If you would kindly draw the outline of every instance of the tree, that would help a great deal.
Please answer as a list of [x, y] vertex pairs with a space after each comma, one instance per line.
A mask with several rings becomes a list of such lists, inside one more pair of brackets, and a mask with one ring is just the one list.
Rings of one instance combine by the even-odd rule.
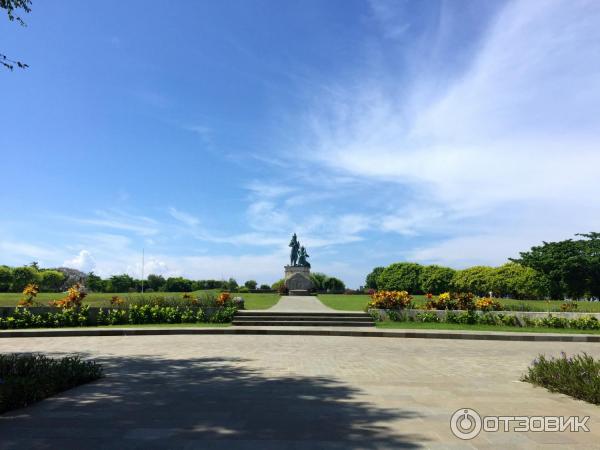
[[283, 279], [281, 279], [272, 284], [271, 289], [279, 291], [284, 285], [285, 284], [285, 280]]
[[166, 284], [166, 280], [165, 279], [162, 275], [151, 274], [147, 276], [146, 286], [149, 288], [156, 292], [156, 291], [160, 291], [164, 290]]
[[3, 265], [4, 266], [0, 266], [0, 292], [7, 292], [10, 290], [13, 280], [13, 273], [11, 268], [7, 266]]
[[102, 292], [106, 289], [106, 284], [101, 277], [97, 275], [90, 271], [87, 276], [86, 287], [89, 290], [95, 292]]
[[544, 275], [548, 283], [549, 294], [553, 298], [562, 298], [566, 296], [572, 298], [579, 298], [585, 295], [600, 296], [600, 282], [597, 278], [600, 274], [600, 233], [577, 234], [585, 239], [576, 240], [570, 239], [557, 242], [545, 242], [541, 245], [532, 247], [529, 251], [520, 253], [520, 259], [510, 259], [524, 266], [532, 268]]
[[[25, 22], [18, 14], [18, 10], [22, 9], [24, 13], [29, 13], [31, 10], [31, 0], [0, 0], [0, 8], [7, 10], [8, 19], [11, 21], [15, 21], [22, 26], [26, 26]], [[12, 71], [15, 65], [18, 67], [23, 69], [28, 67], [28, 65], [22, 62], [8, 58], [4, 53], [0, 53], [0, 64]]]
[[370, 289], [376, 289], [378, 288], [377, 283], [378, 278], [385, 268], [386, 267], [376, 267], [367, 275], [365, 283], [366, 287]]
[[452, 281], [456, 270], [449, 268], [436, 265], [423, 266], [420, 276], [420, 290], [425, 293], [439, 294], [445, 292], [451, 291]]
[[188, 279], [181, 277], [170, 277], [166, 279], [165, 287], [165, 291], [170, 292], [192, 292], [192, 281]]
[[420, 292], [420, 275], [423, 267], [419, 264], [415, 263], [401, 262], [403, 263], [394, 263], [384, 269], [381, 273], [377, 281], [377, 285], [379, 289], [397, 291], [407, 291], [412, 294]]
[[326, 274], [318, 272], [315, 272], [310, 275], [310, 278], [313, 283], [314, 289], [318, 291], [322, 291], [326, 290], [326, 282], [328, 278]]
[[325, 287], [328, 292], [343, 292], [345, 289], [345, 284], [340, 279], [333, 277], [328, 277], [325, 282]]
[[272, 288], [269, 285], [265, 284], [261, 284], [259, 289], [262, 290], [269, 290]]
[[255, 290], [257, 286], [257, 282], [254, 280], [249, 280], [244, 283], [244, 285], [245, 287], [251, 290]]
[[28, 284], [37, 283], [39, 282], [39, 272], [32, 267], [28, 266], [24, 266], [22, 267], [17, 267], [12, 270], [12, 279], [11, 290], [14, 292], [21, 292]]
[[47, 292], [60, 292], [65, 279], [65, 275], [61, 272], [54, 270], [44, 270], [39, 273], [40, 283], [40, 290]]
[[109, 278], [108, 282], [108, 286], [109, 292], [117, 293], [122, 292], [128, 292], [135, 287], [135, 281], [132, 277], [127, 274], [123, 274], [121, 275], [114, 275]]
[[493, 267], [485, 266], [474, 266], [463, 270], [456, 271], [452, 283], [454, 290], [461, 292], [468, 292], [482, 296], [488, 296], [490, 291], [493, 291], [495, 270]]
[[229, 278], [229, 279], [226, 283], [226, 289], [233, 292], [237, 290], [238, 286], [238, 285], [237, 281], [233, 278]]
[[547, 294], [547, 281], [544, 276], [532, 268], [523, 266], [517, 263], [510, 262], [495, 269], [492, 278], [492, 285], [489, 289], [497, 296], [505, 296], [516, 299], [535, 299], [544, 298]]

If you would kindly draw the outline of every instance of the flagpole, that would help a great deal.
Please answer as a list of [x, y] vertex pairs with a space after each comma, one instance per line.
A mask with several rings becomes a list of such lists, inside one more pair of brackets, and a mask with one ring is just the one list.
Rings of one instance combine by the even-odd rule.
[[142, 250], [142, 273], [141, 288], [141, 292], [143, 295], [144, 291], [144, 247]]

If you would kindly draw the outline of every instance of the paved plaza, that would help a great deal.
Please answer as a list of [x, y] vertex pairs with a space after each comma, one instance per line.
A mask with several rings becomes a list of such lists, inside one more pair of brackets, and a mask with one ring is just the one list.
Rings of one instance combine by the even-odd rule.
[[[536, 448], [543, 444], [560, 448], [597, 448], [600, 441], [600, 408], [517, 381], [537, 353], [555, 354], [585, 351], [600, 357], [600, 347], [593, 343], [505, 342], [303, 336], [204, 336], [164, 336], [13, 338], [0, 340], [0, 352], [43, 352], [56, 355], [77, 352], [100, 361], [107, 367], [105, 379], [70, 390], [25, 409], [12, 411], [0, 417], [0, 449], [49, 448], [146, 448], [272, 449], [361, 448]], [[590, 415], [589, 433], [482, 433], [472, 441], [460, 441], [449, 432], [449, 417], [459, 408], [473, 408], [482, 415]]]

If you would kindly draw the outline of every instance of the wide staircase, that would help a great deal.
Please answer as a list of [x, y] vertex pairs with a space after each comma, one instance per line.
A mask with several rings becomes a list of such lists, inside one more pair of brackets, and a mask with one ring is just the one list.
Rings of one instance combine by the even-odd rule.
[[239, 310], [233, 318], [232, 324], [239, 326], [309, 326], [332, 327], [372, 327], [375, 325], [371, 316], [363, 312], [302, 312], [272, 311], [266, 310], [262, 311], [246, 310]]

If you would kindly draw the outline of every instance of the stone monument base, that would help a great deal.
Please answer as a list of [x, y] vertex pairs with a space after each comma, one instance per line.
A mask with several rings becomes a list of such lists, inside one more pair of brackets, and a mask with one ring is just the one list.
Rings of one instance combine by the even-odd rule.
[[285, 266], [285, 285], [290, 295], [309, 295], [309, 292], [313, 289], [313, 284], [310, 278], [310, 268], [302, 266]]

